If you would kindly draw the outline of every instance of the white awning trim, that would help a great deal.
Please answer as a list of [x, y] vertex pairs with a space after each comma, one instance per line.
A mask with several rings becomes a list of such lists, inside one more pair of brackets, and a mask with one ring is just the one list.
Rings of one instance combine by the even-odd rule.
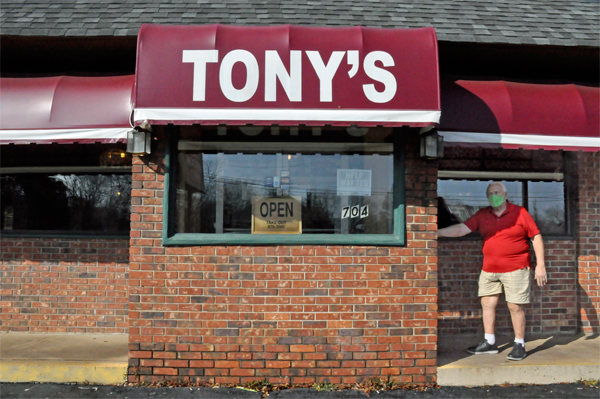
[[0, 130], [0, 144], [9, 144], [13, 143], [17, 144], [32, 143], [69, 142], [84, 141], [113, 142], [126, 141], [127, 137], [127, 132], [132, 128], [121, 127], [116, 128], [93, 128], [71, 129], [38, 129], [28, 130], [24, 129], [14, 130]]
[[196, 108], [135, 108], [134, 113], [134, 119], [136, 123], [144, 121], [246, 121], [250, 120], [280, 122], [296, 122], [300, 123], [311, 122], [339, 122], [358, 123], [362, 122], [369, 123], [408, 123], [432, 124], [439, 123], [441, 111], [401, 110], [367, 110], [345, 109], [340, 110], [306, 109], [240, 109], [236, 108], [220, 109]]
[[440, 131], [438, 133], [443, 136], [445, 142], [470, 143], [495, 144], [528, 145], [552, 146], [561, 147], [600, 147], [600, 138], [561, 136], [537, 135], [513, 134], [489, 133], [457, 132]]

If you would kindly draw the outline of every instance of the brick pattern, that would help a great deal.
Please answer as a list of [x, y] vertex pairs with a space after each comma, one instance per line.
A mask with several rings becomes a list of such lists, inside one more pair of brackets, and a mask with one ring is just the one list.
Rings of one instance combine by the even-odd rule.
[[447, 241], [439, 240], [438, 245], [439, 265], [438, 263], [439, 276], [438, 280], [439, 290], [438, 302], [439, 334], [450, 334], [473, 333], [482, 330], [481, 319], [481, 310], [477, 294], [477, 283], [482, 263], [481, 242], [473, 240], [457, 240]]
[[[170, 379], [230, 383], [267, 379], [274, 383], [310, 383], [320, 381], [335, 383], [353, 383], [369, 377], [390, 375], [397, 381], [416, 383], [433, 382], [436, 377], [437, 305], [437, 253], [435, 237], [437, 211], [435, 207], [436, 167], [414, 157], [418, 147], [411, 145], [407, 165], [407, 215], [408, 245], [404, 247], [298, 246], [213, 246], [161, 247], [164, 171], [163, 148], [153, 149], [152, 157], [134, 158], [133, 172], [130, 292], [130, 382]], [[159, 136], [159, 143], [166, 141]]]
[[0, 278], [0, 332], [60, 333], [126, 333], [128, 326], [128, 239], [56, 238], [21, 238], [1, 237]]
[[[439, 301], [439, 334], [483, 334], [482, 316], [480, 302], [477, 293], [479, 275], [483, 259], [481, 252], [482, 241], [478, 240], [447, 240], [439, 242], [439, 284], [440, 288]], [[545, 257], [549, 283], [542, 289], [534, 283], [532, 287], [531, 302], [526, 308], [526, 334], [540, 334], [561, 333], [572, 334], [577, 332], [577, 300], [575, 243], [571, 241], [557, 240], [545, 240]], [[513, 331], [510, 315], [503, 295], [501, 295], [496, 317], [496, 330], [497, 334], [512, 335]], [[535, 259], [532, 252], [532, 261], [535, 265]]]
[[579, 177], [579, 203], [578, 212], [579, 234], [577, 243], [578, 259], [579, 329], [586, 334], [600, 333], [600, 248], [600, 153], [595, 153], [578, 153]]

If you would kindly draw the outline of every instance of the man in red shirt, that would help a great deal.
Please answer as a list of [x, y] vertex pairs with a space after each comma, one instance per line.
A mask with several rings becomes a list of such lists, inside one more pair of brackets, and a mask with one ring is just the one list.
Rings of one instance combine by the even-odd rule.
[[500, 293], [504, 291], [508, 307], [510, 311], [515, 337], [515, 343], [507, 358], [511, 360], [521, 360], [526, 357], [525, 342], [525, 318], [524, 305], [530, 302], [530, 268], [531, 264], [528, 238], [532, 241], [536, 259], [535, 276], [538, 286], [543, 286], [548, 282], [544, 261], [544, 246], [541, 234], [533, 219], [525, 208], [513, 204], [507, 201], [507, 191], [504, 184], [495, 182], [489, 185], [486, 191], [487, 198], [491, 206], [483, 208], [465, 222], [438, 230], [438, 237], [460, 237], [478, 230], [483, 237], [483, 266], [479, 281], [479, 295], [481, 299], [485, 337], [478, 345], [468, 348], [468, 352], [474, 354], [496, 354], [498, 350], [495, 340], [495, 315]]

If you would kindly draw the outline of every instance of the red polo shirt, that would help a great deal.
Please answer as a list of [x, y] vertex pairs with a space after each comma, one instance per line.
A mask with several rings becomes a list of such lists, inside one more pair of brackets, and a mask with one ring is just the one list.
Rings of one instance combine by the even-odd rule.
[[483, 270], [492, 273], [504, 273], [522, 269], [529, 266], [531, 262], [530, 258], [529, 245], [527, 238], [531, 238], [540, 233], [538, 228], [533, 219], [525, 208], [513, 204], [507, 201], [507, 208], [499, 217], [494, 213], [491, 206], [483, 208], [464, 223], [471, 231], [479, 231], [484, 240], [483, 249]]

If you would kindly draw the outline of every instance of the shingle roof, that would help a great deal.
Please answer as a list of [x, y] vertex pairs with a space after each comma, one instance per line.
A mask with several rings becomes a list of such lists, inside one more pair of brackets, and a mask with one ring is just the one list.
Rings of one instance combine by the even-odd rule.
[[330, 0], [34, 0], [1, 0], [0, 19], [0, 33], [4, 35], [74, 37], [109, 36], [136, 36], [142, 23], [173, 24], [210, 24], [265, 25], [288, 24], [322, 26], [362, 26], [405, 28], [433, 26], [441, 41], [462, 42], [599, 47], [599, 0]]

